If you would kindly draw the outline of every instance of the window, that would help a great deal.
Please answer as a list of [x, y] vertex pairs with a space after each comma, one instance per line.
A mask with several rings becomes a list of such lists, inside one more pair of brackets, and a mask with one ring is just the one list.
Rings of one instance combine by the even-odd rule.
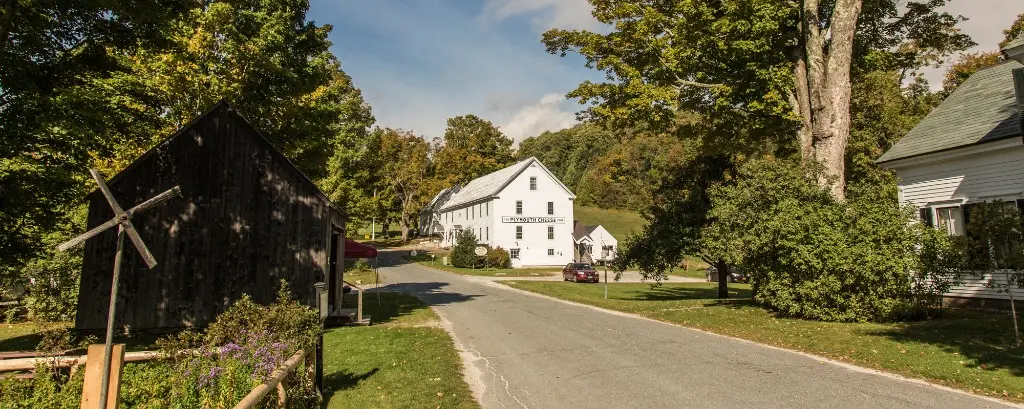
[[547, 252], [548, 256], [554, 256], [555, 254], [555, 250], [553, 249], [547, 249]]
[[486, 227], [485, 228], [485, 240], [489, 241], [489, 226], [488, 226]]
[[510, 258], [513, 259], [519, 259], [520, 257], [520, 249], [516, 248], [517, 249], [510, 249]]
[[522, 215], [523, 206], [523, 202], [521, 201], [516, 201], [516, 210], [515, 208], [516, 215]]
[[482, 238], [482, 228], [478, 228], [477, 236], [476, 237], [478, 241]]
[[547, 235], [549, 240], [554, 240], [555, 238], [554, 226], [547, 226]]
[[962, 211], [959, 206], [953, 206], [949, 207], [935, 208], [936, 222], [937, 227], [945, 231], [951, 235], [963, 235], [964, 231]]
[[547, 214], [550, 215], [554, 215], [554, 202], [547, 202]]
[[530, 177], [529, 181], [530, 183], [530, 190], [532, 191], [536, 191], [537, 189], [537, 178], [535, 177]]
[[471, 214], [473, 219], [477, 218], [476, 217], [476, 206], [474, 206], [473, 205]]
[[523, 226], [516, 226], [516, 230], [515, 235], [516, 240], [521, 240], [523, 237]]
[[467, 208], [465, 210], [465, 216], [466, 220], [469, 220], [469, 214], [470, 210], [471, 209]]

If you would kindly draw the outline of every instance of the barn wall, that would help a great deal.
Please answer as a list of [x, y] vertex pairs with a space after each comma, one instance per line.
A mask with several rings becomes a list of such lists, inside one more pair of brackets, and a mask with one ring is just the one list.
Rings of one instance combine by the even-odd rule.
[[[313, 283], [325, 280], [332, 211], [313, 185], [228, 107], [222, 105], [137, 161], [111, 181], [111, 190], [125, 209], [178, 184], [185, 199], [173, 199], [163, 206], [134, 217], [133, 222], [160, 265], [148, 271], [127, 240], [118, 309], [118, 325], [139, 329], [205, 326], [244, 293], [261, 303], [273, 302], [280, 279], [288, 280], [296, 298], [314, 306]], [[76, 326], [80, 329], [105, 328], [116, 237], [116, 232], [110, 231], [87, 242]], [[102, 195], [90, 196], [90, 228], [110, 218], [113, 214]]]

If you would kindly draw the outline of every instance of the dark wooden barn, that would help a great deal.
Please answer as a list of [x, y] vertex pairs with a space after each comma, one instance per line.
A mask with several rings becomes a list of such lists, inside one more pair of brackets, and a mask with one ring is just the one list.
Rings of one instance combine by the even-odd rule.
[[[315, 282], [330, 283], [332, 305], [340, 289], [345, 214], [228, 103], [222, 101], [149, 151], [108, 181], [116, 200], [126, 209], [178, 184], [183, 196], [131, 219], [159, 264], [150, 271], [133, 249], [126, 251], [120, 284], [116, 327], [137, 330], [166, 330], [205, 326], [245, 293], [261, 304], [273, 301], [282, 279], [288, 282], [296, 299], [315, 307]], [[105, 328], [116, 242], [116, 228], [108, 231], [86, 242], [75, 328], [87, 331]], [[89, 195], [89, 229], [114, 216], [104, 197], [96, 191]]]

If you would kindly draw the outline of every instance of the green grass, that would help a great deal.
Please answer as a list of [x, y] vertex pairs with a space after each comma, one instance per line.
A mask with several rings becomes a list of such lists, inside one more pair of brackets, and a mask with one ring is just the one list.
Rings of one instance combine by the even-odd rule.
[[327, 330], [324, 337], [324, 352], [325, 408], [478, 408], [469, 387], [463, 380], [461, 361], [448, 334], [438, 326], [438, 317], [428, 308], [411, 295], [396, 293], [382, 293], [382, 308], [378, 308], [372, 294], [364, 302], [366, 313], [372, 315], [373, 325], [366, 327], [344, 327]]
[[412, 261], [423, 266], [457, 274], [473, 276], [504, 277], [545, 276], [554, 276], [560, 273], [561, 269], [556, 267], [521, 268], [517, 269], [475, 268], [462, 268], [441, 264], [443, 256], [448, 254], [445, 252], [439, 252], [435, 253], [436, 257], [432, 260], [429, 252], [420, 250], [416, 257], [412, 257], [408, 255], [402, 256], [407, 260]]
[[19, 323], [15, 324], [0, 324], [0, 351], [34, 350], [41, 337], [36, 333], [37, 329], [36, 325], [31, 323]]
[[591, 207], [574, 205], [574, 218], [585, 225], [595, 225], [600, 224], [604, 226], [617, 240], [622, 241], [632, 232], [639, 232], [647, 222], [643, 219], [639, 213], [627, 210], [603, 209], [596, 207]]
[[603, 299], [603, 286], [582, 286], [558, 282], [509, 282], [504, 283], [514, 287], [568, 300], [635, 314], [663, 321], [813, 354], [866, 367], [928, 380], [974, 393], [998, 397], [1024, 403], [1024, 349], [1014, 347], [1013, 324], [1008, 313], [987, 311], [947, 310], [944, 318], [926, 321], [897, 323], [834, 323], [778, 318], [752, 302], [748, 285], [730, 284], [730, 300], [716, 301], [717, 283], [668, 284], [652, 289], [648, 284], [611, 284], [608, 301]]

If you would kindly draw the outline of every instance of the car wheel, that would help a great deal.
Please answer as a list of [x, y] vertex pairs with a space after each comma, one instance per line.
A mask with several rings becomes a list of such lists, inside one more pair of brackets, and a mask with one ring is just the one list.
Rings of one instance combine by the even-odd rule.
[[577, 279], [575, 275], [573, 275], [571, 279], [571, 282], [576, 283], [577, 281]]

